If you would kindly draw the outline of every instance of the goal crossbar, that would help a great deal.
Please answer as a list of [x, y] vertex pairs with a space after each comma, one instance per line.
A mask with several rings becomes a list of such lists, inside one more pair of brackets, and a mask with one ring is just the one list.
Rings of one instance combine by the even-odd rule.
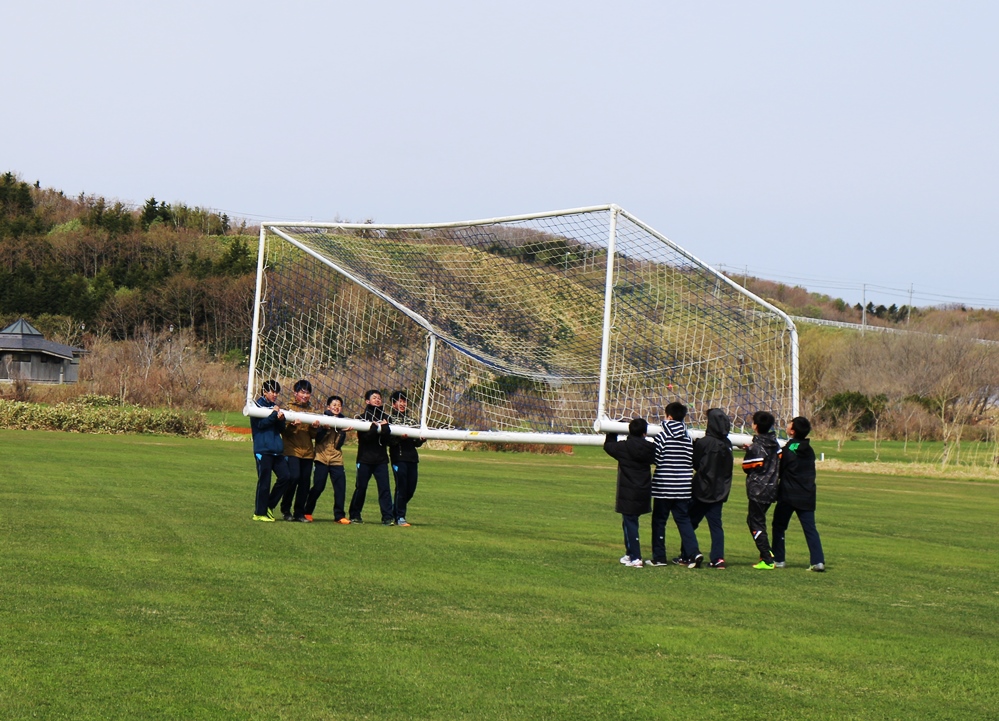
[[[628, 435], [628, 423], [606, 421], [602, 433], [592, 434], [572, 434], [452, 430], [390, 424], [390, 434], [402, 438], [472, 442], [602, 446], [608, 433]], [[286, 421], [303, 423], [309, 425], [316, 423], [322, 426], [338, 430], [363, 431], [371, 430], [372, 421], [282, 410]], [[248, 417], [266, 418], [274, 413], [274, 409], [252, 405], [243, 410]], [[728, 438], [736, 448], [751, 443], [752, 435], [732, 433]], [[660, 425], [650, 423], [647, 434], [649, 438], [662, 431]], [[704, 436], [704, 430], [692, 428], [688, 432], [693, 440]]]

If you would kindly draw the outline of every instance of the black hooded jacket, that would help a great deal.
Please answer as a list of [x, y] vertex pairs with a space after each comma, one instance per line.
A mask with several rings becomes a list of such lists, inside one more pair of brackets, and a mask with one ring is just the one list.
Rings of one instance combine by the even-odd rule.
[[769, 504], [777, 500], [777, 489], [781, 451], [781, 447], [773, 433], [755, 435], [752, 444], [746, 452], [742, 465], [746, 478], [747, 495], [750, 500], [758, 503]]
[[650, 467], [655, 458], [655, 446], [643, 437], [629, 434], [625, 440], [618, 442], [616, 434], [607, 434], [603, 450], [618, 461], [616, 501], [615, 511], [624, 515], [636, 516], [651, 512], [652, 475]]
[[728, 437], [732, 424], [725, 412], [719, 409], [710, 409], [707, 413], [707, 427], [705, 436], [695, 441], [693, 445], [693, 464], [694, 472], [692, 492], [695, 499], [707, 503], [726, 502], [729, 496], [733, 477], [733, 455], [731, 443]]
[[787, 503], [796, 509], [804, 511], [814, 511], [816, 506], [816, 478], [815, 455], [808, 438], [800, 440], [791, 438], [783, 449], [780, 462], [780, 481], [777, 498], [779, 502]]
[[366, 405], [364, 411], [356, 418], [373, 422], [368, 431], [357, 431], [358, 444], [357, 463], [372, 465], [387, 464], [389, 460], [387, 450], [390, 443], [390, 428], [388, 423], [380, 426], [376, 422], [383, 419], [388, 420], [388, 416], [381, 407]]

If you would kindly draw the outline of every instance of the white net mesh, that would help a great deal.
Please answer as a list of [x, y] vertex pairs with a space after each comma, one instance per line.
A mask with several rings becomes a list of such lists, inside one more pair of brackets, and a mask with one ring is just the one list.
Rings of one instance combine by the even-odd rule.
[[[365, 389], [405, 390], [413, 405], [424, 397], [430, 336], [436, 339], [426, 414], [427, 428], [592, 434], [598, 410], [605, 286], [612, 208], [443, 227], [266, 226], [265, 263], [254, 384], [273, 377], [283, 384], [310, 378], [317, 398], [336, 393], [344, 397], [348, 411], [360, 409]], [[666, 403], [677, 399], [689, 406], [691, 424], [702, 424], [707, 408], [724, 408], [740, 429], [755, 410], [766, 409], [787, 420], [792, 411], [791, 338], [784, 318], [745, 294], [625, 213], [618, 211], [605, 415], [614, 420], [640, 415], [658, 423]]]

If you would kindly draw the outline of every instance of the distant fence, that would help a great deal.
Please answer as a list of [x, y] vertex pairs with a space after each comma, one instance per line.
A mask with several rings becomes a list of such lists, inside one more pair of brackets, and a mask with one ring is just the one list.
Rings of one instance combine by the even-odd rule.
[[[874, 332], [917, 335], [935, 338], [949, 338], [954, 337], [941, 334], [934, 334], [882, 326], [851, 323], [799, 316], [790, 316], [795, 324], [803, 323], [833, 327], [837, 327], [860, 332], [870, 331]], [[971, 339], [976, 343], [995, 346], [999, 346], [999, 341], [983, 339]]]

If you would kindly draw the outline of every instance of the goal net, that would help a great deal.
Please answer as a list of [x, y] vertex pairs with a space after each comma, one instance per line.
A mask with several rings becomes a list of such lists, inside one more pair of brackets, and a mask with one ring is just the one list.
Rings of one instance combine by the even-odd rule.
[[689, 407], [688, 424], [703, 425], [708, 408], [725, 409], [738, 431], [746, 429], [755, 410], [768, 409], [782, 422], [796, 414], [797, 336], [790, 319], [619, 207], [607, 206], [457, 223], [398, 225], [335, 223], [262, 223], [246, 412], [250, 412], [263, 380], [276, 379], [288, 390], [299, 377], [312, 381], [318, 414], [328, 394], [343, 396], [347, 417], [361, 411], [365, 389], [396, 390], [406, 392], [414, 422], [423, 437], [516, 442], [600, 443], [602, 431], [625, 431], [627, 420], [639, 415], [659, 424], [667, 404], [677, 399]]

